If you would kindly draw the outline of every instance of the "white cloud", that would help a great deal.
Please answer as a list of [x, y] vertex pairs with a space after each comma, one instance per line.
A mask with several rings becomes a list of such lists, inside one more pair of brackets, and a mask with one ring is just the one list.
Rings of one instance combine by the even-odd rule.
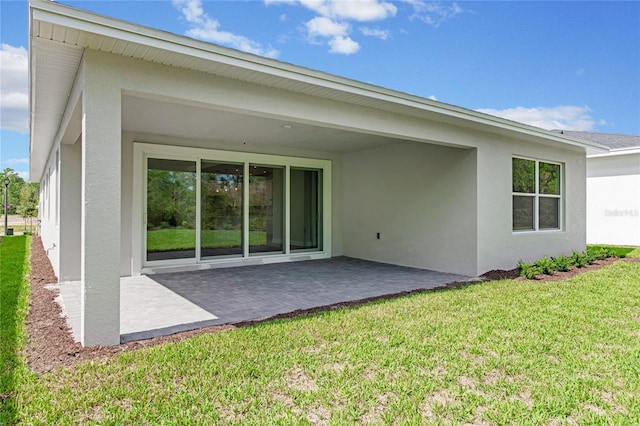
[[268, 57], [277, 57], [279, 53], [277, 50], [263, 47], [260, 43], [243, 36], [226, 31], [221, 31], [219, 21], [209, 17], [203, 9], [201, 0], [172, 0], [173, 6], [181, 12], [185, 20], [189, 23], [191, 27], [185, 34], [190, 37], [225, 45], [242, 51]]
[[350, 29], [350, 24], [344, 23], [336, 22], [329, 18], [325, 17], [315, 17], [306, 23], [307, 32], [314, 43], [316, 37], [327, 37], [331, 39], [328, 42], [330, 48], [329, 52], [348, 55], [356, 53], [360, 48], [359, 44], [348, 36]]
[[432, 95], [427, 98], [430, 100], [437, 101], [437, 97], [434, 95]]
[[331, 46], [330, 53], [349, 54], [354, 54], [360, 49], [360, 45], [349, 37], [338, 36], [333, 38], [329, 41], [330, 48]]
[[335, 22], [328, 18], [324, 17], [315, 17], [306, 23], [307, 30], [310, 36], [334, 37], [347, 35], [350, 29], [349, 24]]
[[27, 158], [20, 158], [18, 159], [9, 159], [4, 161], [5, 164], [10, 165], [25, 164], [29, 164], [29, 159]]
[[[380, 0], [264, 0], [266, 5], [279, 4], [298, 5], [304, 7], [319, 15], [305, 23], [309, 43], [319, 43], [318, 38], [323, 37], [327, 38], [331, 53], [350, 54], [356, 53], [360, 48], [360, 44], [351, 37], [352, 28], [349, 21], [364, 22], [378, 21], [396, 16], [398, 8], [391, 2]], [[386, 40], [390, 34], [386, 31], [363, 28], [359, 29], [364, 36], [371, 36]]]
[[361, 22], [377, 21], [395, 16], [397, 12], [397, 8], [393, 3], [379, 0], [278, 0], [265, 0], [265, 4], [298, 4], [309, 9], [322, 16], [340, 20], [353, 20]]
[[464, 9], [454, 2], [450, 4], [449, 3], [443, 4], [443, 2], [419, 0], [401, 0], [409, 4], [413, 7], [414, 14], [409, 19], [418, 19], [433, 27], [437, 27], [464, 11]]
[[590, 115], [591, 109], [587, 106], [569, 106], [543, 107], [536, 107], [532, 108], [520, 107], [510, 108], [501, 110], [491, 109], [478, 109], [477, 111], [549, 130], [556, 129], [583, 131], [590, 131], [594, 129], [595, 119]]
[[17, 172], [16, 172], [22, 179], [28, 182], [30, 181], [30, 176], [29, 171], [19, 171]]
[[360, 31], [363, 35], [371, 37], [375, 37], [383, 40], [387, 40], [390, 34], [391, 33], [387, 30], [372, 29], [367, 27], [363, 27], [359, 29], [361, 30]]
[[29, 107], [28, 84], [28, 53], [26, 49], [22, 47], [16, 47], [6, 44], [2, 44], [0, 52], [0, 129], [27, 133], [29, 130]]

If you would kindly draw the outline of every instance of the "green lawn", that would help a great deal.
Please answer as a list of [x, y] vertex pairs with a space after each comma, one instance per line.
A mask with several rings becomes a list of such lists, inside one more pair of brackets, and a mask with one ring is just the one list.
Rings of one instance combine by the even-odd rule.
[[[633, 254], [631, 253], [640, 251], [640, 249], [633, 247], [620, 246], [598, 245], [589, 245], [588, 248], [598, 250], [603, 248], [608, 249], [614, 252], [617, 257], [621, 257], [623, 258]], [[636, 255], [636, 257], [640, 257], [640, 256]]]
[[17, 408], [15, 402], [16, 390], [20, 385], [20, 379], [25, 372], [24, 363], [19, 351], [24, 347], [26, 336], [25, 322], [28, 305], [28, 285], [26, 279], [29, 269], [29, 250], [30, 236], [15, 236], [13, 237], [3, 237], [0, 246], [0, 425], [12, 424], [17, 415]]
[[[147, 231], [147, 250], [150, 252], [193, 249], [195, 245], [195, 229], [161, 229], [159, 230]], [[215, 248], [236, 247], [241, 240], [241, 230], [204, 230], [201, 237], [202, 248]], [[251, 246], [266, 245], [266, 232], [252, 231], [249, 236]]]
[[112, 424], [352, 424], [362, 423], [395, 424], [640, 424], [640, 263], [618, 263], [562, 282], [496, 281], [449, 291], [426, 293], [288, 320], [280, 320], [226, 332], [195, 337], [167, 345], [126, 353], [107, 360], [81, 364], [72, 369], [59, 369], [40, 377], [24, 371], [14, 393], [18, 418], [26, 424], [74, 424], [80, 422]]

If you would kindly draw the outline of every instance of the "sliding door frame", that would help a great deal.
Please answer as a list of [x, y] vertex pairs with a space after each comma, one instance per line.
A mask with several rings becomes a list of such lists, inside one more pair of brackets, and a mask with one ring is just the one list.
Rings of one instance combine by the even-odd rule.
[[[305, 259], [331, 258], [331, 161], [327, 160], [219, 150], [162, 145], [134, 142], [132, 220], [132, 274], [151, 273], [157, 270], [167, 269], [184, 266], [185, 268], [236, 266], [247, 264], [284, 262]], [[146, 261], [147, 164], [149, 158], [173, 159], [196, 162], [196, 259], [177, 259], [153, 261]], [[201, 161], [208, 160], [243, 164], [243, 253], [242, 257], [226, 257], [201, 259]], [[249, 253], [249, 164], [271, 165], [284, 168], [284, 248], [283, 253], [268, 254]], [[291, 251], [290, 246], [291, 192], [290, 173], [292, 168], [299, 169], [322, 170], [322, 176], [322, 220], [322, 248], [316, 251]]]

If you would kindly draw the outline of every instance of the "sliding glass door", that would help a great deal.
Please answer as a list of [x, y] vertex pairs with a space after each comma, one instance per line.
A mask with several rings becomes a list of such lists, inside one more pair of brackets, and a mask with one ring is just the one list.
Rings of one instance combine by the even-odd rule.
[[196, 162], [150, 158], [147, 165], [146, 232], [146, 261], [196, 258]]
[[220, 256], [241, 256], [243, 252], [243, 164], [224, 163], [211, 161], [201, 161], [201, 220], [200, 256], [204, 259]]
[[284, 253], [284, 167], [279, 167], [250, 164], [249, 171], [249, 253]]
[[319, 252], [317, 258], [331, 253], [324, 253], [325, 213], [324, 187], [329, 163], [324, 160], [297, 159], [304, 167], [285, 157], [203, 150], [192, 156], [181, 155], [182, 150], [171, 149], [183, 159], [170, 159], [169, 154], [146, 154], [145, 186], [142, 198], [144, 202], [144, 236], [143, 265], [180, 265], [183, 259], [188, 263], [209, 262], [224, 263], [226, 259], [284, 255], [303, 252]]
[[290, 173], [290, 246], [291, 250], [322, 250], [322, 170], [314, 170], [291, 168]]

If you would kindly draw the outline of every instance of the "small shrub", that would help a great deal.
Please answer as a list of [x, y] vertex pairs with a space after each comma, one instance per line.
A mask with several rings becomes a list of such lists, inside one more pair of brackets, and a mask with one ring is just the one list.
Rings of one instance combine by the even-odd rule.
[[569, 271], [569, 270], [572, 265], [572, 259], [564, 255], [562, 255], [555, 258], [552, 258], [554, 265], [554, 269], [558, 271], [562, 271], [564, 272]]
[[540, 269], [534, 265], [530, 265], [532, 264], [526, 262], [520, 261], [518, 265], [519, 271], [520, 276], [524, 277], [527, 279], [532, 280], [530, 279], [535, 279], [535, 277], [541, 273]]
[[537, 260], [534, 264], [541, 272], [547, 275], [552, 275], [555, 270], [554, 267], [555, 266], [553, 260], [549, 258], [546, 256], [542, 257], [544, 258]]
[[579, 252], [573, 251], [571, 258], [572, 264], [579, 268], [580, 268], [584, 267], [588, 263], [587, 255], [583, 252]]
[[598, 259], [597, 252], [588, 250], [584, 252], [584, 253], [586, 260], [589, 265], [593, 264]]
[[519, 275], [528, 279], [533, 279], [540, 274], [552, 275], [556, 271], [569, 271], [572, 266], [581, 268], [588, 264], [592, 264], [597, 260], [601, 260], [616, 256], [616, 252], [612, 249], [608, 247], [595, 246], [589, 248], [583, 252], [573, 251], [571, 256], [561, 255], [557, 257], [551, 257], [545, 256], [532, 264], [521, 261], [518, 263]]
[[604, 247], [595, 250], [587, 249], [588, 252], [591, 251], [597, 260], [603, 260], [615, 256], [615, 252], [612, 250], [608, 248]]

